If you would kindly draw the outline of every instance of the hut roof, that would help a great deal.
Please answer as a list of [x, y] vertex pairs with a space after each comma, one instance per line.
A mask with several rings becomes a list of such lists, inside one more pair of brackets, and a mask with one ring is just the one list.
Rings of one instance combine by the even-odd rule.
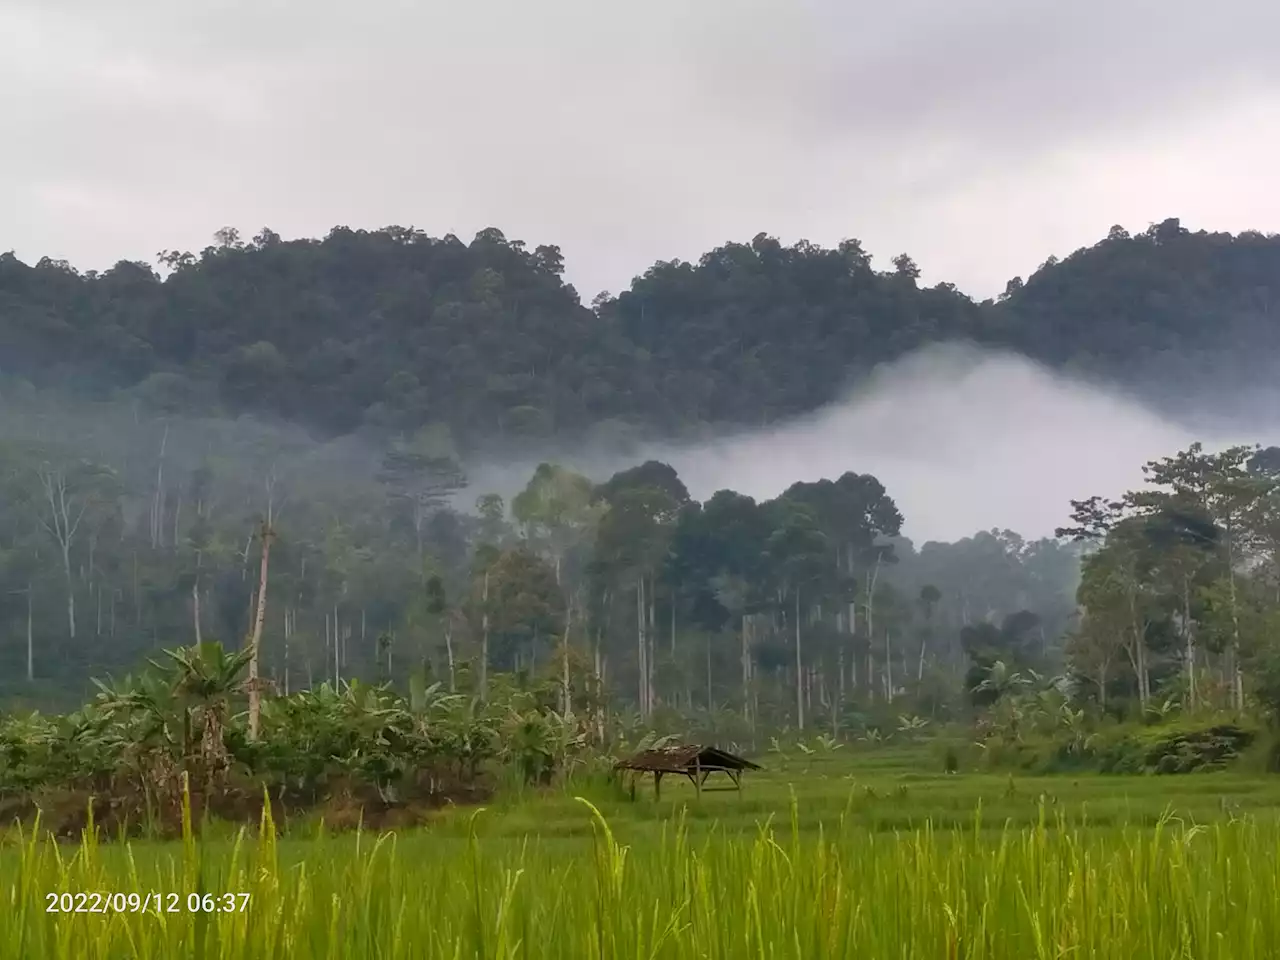
[[615, 768], [649, 772], [677, 773], [686, 774], [696, 768], [709, 771], [718, 770], [760, 770], [760, 766], [739, 756], [714, 747], [698, 745], [674, 745], [661, 748], [642, 751], [615, 764]]

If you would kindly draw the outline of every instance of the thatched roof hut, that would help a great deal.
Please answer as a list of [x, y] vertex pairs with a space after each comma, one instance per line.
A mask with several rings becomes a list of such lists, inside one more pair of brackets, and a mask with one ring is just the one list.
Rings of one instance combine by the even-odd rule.
[[[616, 763], [614, 769], [618, 771], [632, 771], [637, 777], [649, 772], [654, 775], [655, 797], [660, 796], [660, 783], [663, 776], [669, 773], [687, 776], [700, 794], [709, 774], [722, 771], [732, 780], [736, 789], [741, 791], [741, 775], [744, 770], [762, 770], [759, 765], [727, 751], [712, 746], [696, 745], [672, 745], [643, 751]], [[635, 781], [633, 777], [632, 791], [634, 797]]]

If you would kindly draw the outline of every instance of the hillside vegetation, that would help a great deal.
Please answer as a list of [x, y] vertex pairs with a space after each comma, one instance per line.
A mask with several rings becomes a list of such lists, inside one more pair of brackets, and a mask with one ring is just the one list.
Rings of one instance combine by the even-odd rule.
[[623, 423], [649, 433], [675, 435], [706, 424], [761, 424], [813, 409], [836, 398], [855, 376], [928, 343], [958, 339], [1011, 348], [1056, 368], [1108, 375], [1167, 404], [1196, 383], [1221, 395], [1228, 368], [1234, 384], [1266, 370], [1278, 344], [1275, 310], [1280, 293], [1280, 238], [1255, 234], [1190, 233], [1173, 218], [1133, 236], [1116, 226], [1106, 239], [1059, 262], [1053, 256], [1026, 281], [1016, 277], [998, 302], [976, 303], [948, 283], [922, 288], [916, 264], [904, 254], [880, 272], [856, 239], [828, 249], [802, 241], [788, 247], [764, 234], [710, 251], [696, 263], [658, 262], [615, 298], [602, 294], [588, 307], [562, 278], [564, 262], [557, 246], [526, 247], [493, 228], [481, 231], [470, 243], [395, 226], [372, 232], [338, 227], [322, 240], [284, 240], [266, 228], [246, 243], [230, 228], [199, 254], [165, 252], [160, 257], [167, 279], [146, 264], [123, 262], [98, 275], [47, 257], [32, 267], [0, 255], [0, 373], [102, 399], [120, 392], [157, 413], [279, 416], [330, 436], [361, 429], [382, 435], [442, 423], [463, 446], [573, 436]]

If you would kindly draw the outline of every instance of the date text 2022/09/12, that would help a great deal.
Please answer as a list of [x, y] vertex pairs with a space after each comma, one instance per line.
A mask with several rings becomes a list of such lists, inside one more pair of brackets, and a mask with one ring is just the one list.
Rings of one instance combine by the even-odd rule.
[[99, 914], [152, 912], [159, 913], [233, 913], [247, 911], [251, 900], [250, 893], [192, 893], [185, 895], [153, 891], [144, 893], [102, 892], [46, 893], [46, 913], [95, 913]]

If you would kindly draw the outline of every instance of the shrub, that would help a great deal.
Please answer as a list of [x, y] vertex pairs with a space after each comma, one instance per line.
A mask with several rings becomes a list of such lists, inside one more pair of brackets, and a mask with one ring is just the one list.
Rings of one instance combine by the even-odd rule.
[[[1237, 761], [1241, 755], [1259, 736], [1258, 729], [1231, 723], [1209, 725], [1181, 722], [1152, 726], [1131, 724], [1107, 729], [1079, 742], [1053, 738], [1031, 738], [1016, 742], [988, 741], [983, 764], [991, 769], [1014, 769], [1039, 773], [1056, 773], [1095, 770], [1106, 773], [1149, 774], [1170, 774], [1219, 769]], [[1278, 742], [1274, 758], [1263, 758], [1268, 768], [1280, 771], [1280, 746]]]
[[1126, 728], [1097, 748], [1100, 771], [1112, 773], [1150, 773], [1167, 774], [1219, 769], [1238, 759], [1240, 755], [1257, 737], [1258, 730], [1230, 723], [1208, 726], [1181, 724], [1161, 726]]

